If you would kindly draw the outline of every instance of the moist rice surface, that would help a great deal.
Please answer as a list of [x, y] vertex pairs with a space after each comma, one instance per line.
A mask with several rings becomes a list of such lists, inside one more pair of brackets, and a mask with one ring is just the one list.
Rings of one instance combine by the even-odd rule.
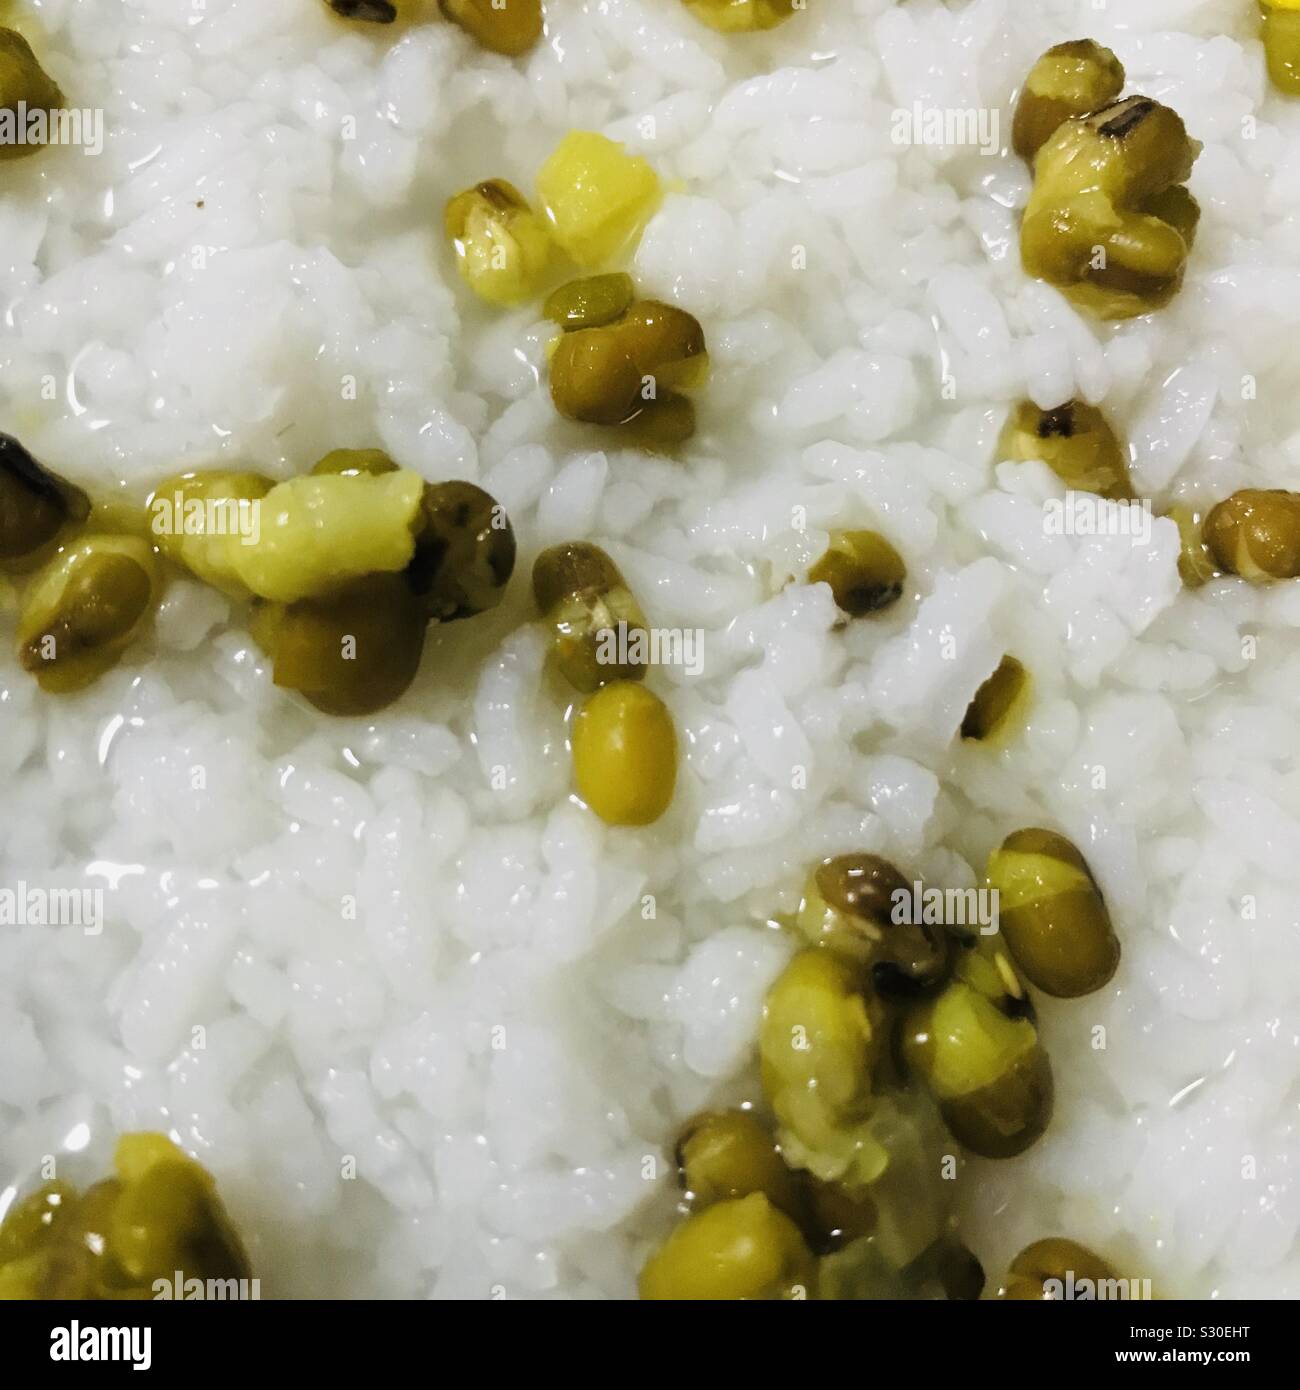
[[[672, 1136], [694, 1109], [755, 1096], [754, 1047], [762, 995], [791, 948], [769, 919], [793, 907], [810, 860], [860, 848], [940, 887], [974, 886], [989, 849], [1019, 825], [1057, 826], [1082, 848], [1104, 888], [1124, 946], [1119, 975], [1097, 995], [1040, 1009], [1058, 1086], [1050, 1132], [1020, 1160], [963, 1165], [963, 1229], [995, 1285], [1013, 1252], [1043, 1234], [1070, 1234], [1169, 1295], [1300, 1296], [1300, 771], [1300, 586], [1181, 588], [1173, 522], [1154, 519], [1149, 539], [1046, 534], [1043, 503], [1065, 489], [1041, 464], [993, 464], [995, 435], [1014, 400], [1099, 402], [1131, 446], [1134, 488], [1156, 504], [1221, 498], [1239, 486], [1299, 487], [1300, 110], [1267, 90], [1255, 5], [1244, 1], [818, 0], [765, 36], [714, 35], [674, 0], [548, 0], [546, 41], [517, 63], [485, 53], [450, 23], [347, 28], [317, 0], [38, 0], [7, 6], [73, 104], [106, 112], [103, 155], [53, 148], [0, 173], [0, 426], [83, 487], [133, 498], [176, 470], [238, 463], [286, 478], [337, 446], [380, 447], [429, 479], [475, 479], [507, 507], [522, 546], [510, 597], [488, 618], [432, 630], [419, 680], [397, 706], [368, 720], [329, 720], [276, 688], [236, 609], [197, 582], [171, 586], [151, 643], [82, 695], [49, 698], [0, 651], [0, 882], [104, 888], [105, 928], [0, 926], [0, 1204], [53, 1152], [98, 1169], [117, 1130], [166, 1129], [215, 1172], [268, 1296], [623, 1297], [673, 1215]], [[537, 166], [568, 128], [598, 128], [650, 159], [670, 190], [629, 265], [641, 292], [680, 303], [703, 322], [714, 365], [695, 437], [677, 462], [604, 446], [600, 432], [559, 421], [547, 396], [538, 310], [490, 311], [460, 285], [439, 225], [446, 197], [485, 176], [530, 188]], [[1086, 35], [1114, 47], [1136, 89], [1175, 107], [1204, 146], [1190, 183], [1205, 212], [1184, 290], [1167, 310], [1112, 328], [1087, 321], [1020, 269], [1016, 234], [1029, 174], [1010, 153], [895, 142], [896, 111], [996, 110], [1005, 144], [1015, 88], [1048, 44]], [[657, 628], [702, 631], [702, 671], [652, 670], [682, 735], [683, 770], [670, 814], [648, 830], [607, 829], [571, 797], [563, 690], [546, 671], [526, 578], [538, 549], [574, 537], [606, 546]], [[795, 584], [835, 525], [879, 526], [907, 557], [910, 590], [888, 613], [841, 628], [827, 588]], [[953, 741], [967, 701], [1008, 650], [1035, 681], [1028, 727], [998, 749]]]

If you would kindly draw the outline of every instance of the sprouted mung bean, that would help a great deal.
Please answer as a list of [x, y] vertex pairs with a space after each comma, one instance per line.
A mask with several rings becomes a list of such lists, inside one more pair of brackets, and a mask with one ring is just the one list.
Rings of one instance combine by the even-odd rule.
[[1001, 1299], [1027, 1301], [1059, 1301], [1066, 1297], [1065, 1287], [1068, 1281], [1089, 1280], [1095, 1287], [1099, 1282], [1114, 1280], [1117, 1273], [1107, 1262], [1083, 1245], [1064, 1237], [1052, 1237], [1037, 1241], [1021, 1250], [1010, 1263], [1006, 1280], [999, 1293]]
[[578, 793], [596, 815], [612, 826], [645, 826], [659, 820], [672, 802], [677, 776], [677, 739], [672, 717], [661, 699], [639, 682], [623, 679], [605, 684], [584, 702], [574, 717], [571, 739], [575, 782]]
[[787, 21], [807, 0], [684, 0], [687, 9], [698, 19], [709, 27], [724, 33], [744, 33], [768, 30]]
[[980, 685], [962, 720], [960, 735], [964, 740], [987, 741], [1003, 736], [1014, 726], [1028, 696], [1029, 678], [1024, 665], [1014, 656], [1007, 654], [1002, 658], [994, 672]]
[[81, 1191], [63, 1180], [51, 1180], [13, 1205], [0, 1226], [0, 1301], [30, 1299], [79, 1300], [149, 1299], [158, 1296], [160, 1283], [170, 1288], [178, 1272], [187, 1280], [248, 1281], [251, 1273], [249, 1258], [208, 1172], [160, 1133], [123, 1134], [116, 1145], [113, 1175]]
[[544, 18], [541, 0], [439, 0], [439, 8], [446, 17], [468, 33], [483, 47], [493, 52], [512, 57], [521, 55], [533, 48], [542, 33]]
[[450, 623], [492, 611], [501, 601], [514, 571], [517, 548], [514, 530], [503, 508], [484, 489], [465, 481], [453, 480], [424, 486], [417, 522], [415, 552], [405, 571], [406, 582], [422, 601], [427, 619]]
[[1261, 0], [1262, 36], [1269, 78], [1277, 89], [1289, 95], [1300, 95], [1300, 0]]
[[1074, 400], [1044, 411], [1031, 401], [1021, 401], [1009, 415], [998, 441], [998, 458], [1016, 461], [1042, 460], [1070, 488], [1091, 492], [1113, 501], [1133, 498], [1125, 452], [1118, 438], [1101, 411], [1085, 402]]
[[9, 570], [30, 568], [33, 563], [44, 557], [57, 539], [69, 526], [86, 520], [90, 512], [90, 501], [85, 493], [46, 469], [11, 435], [0, 433], [0, 568]]
[[806, 1197], [793, 1172], [786, 1166], [768, 1128], [750, 1111], [737, 1109], [723, 1112], [709, 1112], [696, 1116], [682, 1131], [675, 1148], [680, 1184], [687, 1201], [693, 1209], [759, 1192], [797, 1222], [803, 1219]]
[[[264, 499], [274, 486], [273, 480], [253, 471], [207, 470], [182, 474], [163, 480], [145, 502], [153, 536], [161, 555], [204, 582], [234, 597], [251, 598], [251, 591], [239, 574], [234, 556], [234, 547], [247, 545], [252, 528], [240, 524], [250, 515], [249, 504]], [[202, 526], [187, 525], [189, 509], [201, 510]]]
[[[552, 652], [557, 668], [574, 687], [586, 694], [613, 680], [640, 680], [645, 673], [644, 662], [633, 659], [634, 644], [608, 641], [621, 630], [626, 636], [647, 630], [645, 617], [616, 565], [602, 549], [588, 542], [569, 542], [548, 548], [538, 556], [533, 569], [533, 591], [537, 606], [552, 634]], [[628, 659], [608, 660], [611, 655]]]
[[444, 216], [445, 232], [454, 249], [461, 278], [478, 296], [501, 307], [520, 304], [536, 296], [544, 282], [553, 250], [546, 224], [532, 211], [523, 195], [506, 180], [493, 179], [481, 182], [448, 200]]
[[694, 408], [679, 392], [700, 386], [708, 376], [709, 360], [700, 323], [685, 310], [650, 299], [633, 302], [620, 316], [597, 327], [578, 328], [563, 333], [553, 347], [549, 373], [551, 397], [559, 413], [569, 419], [610, 427], [625, 427], [647, 432], [641, 437], [652, 446], [668, 448], [690, 436], [694, 427]]
[[874, 988], [884, 996], [907, 998], [938, 987], [947, 976], [951, 948], [946, 934], [931, 924], [903, 919], [899, 909], [912, 901], [913, 885], [889, 862], [875, 855], [859, 853], [832, 857], [817, 865], [807, 878], [794, 923], [796, 932], [811, 945], [826, 949], [868, 971]]
[[1013, 117], [1012, 144], [1016, 152], [1031, 164], [1038, 151], [1065, 121], [1085, 116], [1117, 99], [1123, 90], [1125, 74], [1122, 64], [1111, 50], [1089, 39], [1063, 42], [1047, 50], [1037, 61], [1025, 80]]
[[1000, 930], [1016, 963], [1032, 984], [1050, 995], [1069, 998], [1091, 993], [1105, 985], [1114, 974], [1120, 959], [1120, 945], [1098, 885], [1085, 859], [1071, 842], [1053, 831], [1029, 828], [1013, 832], [990, 857], [987, 874], [990, 886], [998, 892]]
[[622, 317], [635, 299], [634, 282], [626, 272], [609, 272], [567, 282], [553, 290], [543, 305], [543, 315], [566, 331], [604, 326]]
[[[9, 113], [15, 121], [22, 112], [53, 112], [63, 107], [64, 97], [58, 86], [44, 71], [26, 38], [12, 29], [0, 28], [0, 111]], [[0, 161], [18, 159], [35, 153], [42, 148], [38, 142], [0, 140]]]
[[1213, 507], [1204, 521], [1203, 538], [1210, 557], [1220, 570], [1259, 584], [1300, 576], [1300, 493], [1285, 490], [1241, 489]]
[[1051, 1117], [1053, 1094], [1051, 1067], [1024, 992], [1010, 994], [996, 977], [991, 982], [987, 972], [969, 968], [979, 960], [980, 945], [966, 945], [952, 980], [936, 997], [913, 1004], [903, 1021], [902, 1055], [909, 1072], [930, 1090], [952, 1135], [970, 1151], [987, 1158], [1008, 1158], [1020, 1154], [1043, 1134]]
[[862, 617], [887, 609], [901, 597], [906, 577], [905, 563], [893, 545], [879, 533], [871, 530], [836, 530], [831, 533], [827, 549], [811, 567], [808, 574], [808, 583], [827, 583], [838, 607], [850, 617]]
[[149, 546], [139, 538], [90, 533], [81, 535], [35, 576], [24, 595], [17, 628], [19, 659], [23, 668], [35, 676], [42, 689], [54, 694], [81, 690], [114, 666], [151, 617], [160, 593], [159, 569]]
[[1021, 225], [1021, 253], [1025, 271], [1058, 287], [1073, 303], [1104, 319], [1128, 319], [1168, 304], [1181, 286], [1195, 226], [1191, 194], [1171, 191], [1186, 182], [1201, 146], [1190, 138], [1178, 113], [1146, 96], [1132, 96], [1105, 106], [1084, 117], [1064, 121], [1039, 150], [1034, 161], [1034, 184]]
[[325, 0], [330, 8], [342, 18], [374, 23], [386, 24], [393, 23], [398, 17], [397, 8], [393, 0]]

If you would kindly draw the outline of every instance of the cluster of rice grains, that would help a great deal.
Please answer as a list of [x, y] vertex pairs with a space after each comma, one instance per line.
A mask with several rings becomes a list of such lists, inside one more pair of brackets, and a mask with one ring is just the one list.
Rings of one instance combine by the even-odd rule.
[[[893, 865], [867, 853], [828, 859], [811, 873], [791, 927], [803, 945], [766, 995], [760, 1043], [762, 1106], [701, 1115], [687, 1125], [676, 1148], [685, 1219], [647, 1260], [641, 1275], [642, 1298], [979, 1298], [986, 1282], [979, 1261], [959, 1238], [948, 1188], [956, 1167], [949, 1140], [981, 1158], [1014, 1158], [1044, 1134], [1052, 1111], [1053, 1079], [1024, 979], [1047, 995], [1075, 999], [1105, 986], [1118, 966], [1120, 947], [1096, 881], [1078, 848], [1054, 831], [1030, 827], [1011, 834], [989, 860], [986, 879], [1001, 913], [990, 937], [913, 915], [920, 896]], [[1041, 56], [1026, 80], [1014, 115], [1013, 145], [1035, 173], [1021, 228], [1024, 269], [1056, 285], [1076, 306], [1102, 319], [1131, 318], [1168, 304], [1180, 287], [1200, 212], [1185, 184], [1198, 150], [1176, 113], [1144, 96], [1121, 98], [1125, 73], [1114, 53], [1089, 39], [1059, 44]], [[1225, 571], [1258, 582], [1300, 574], [1300, 495], [1245, 489], [1213, 507], [1205, 521], [1183, 506], [1171, 512], [1184, 539], [1179, 571], [1190, 588]], [[1099, 409], [1073, 399], [1048, 411], [1024, 401], [1011, 412], [998, 443], [1000, 459], [1044, 461], [1068, 487], [1114, 501], [1134, 501], [1125, 450]], [[901, 593], [906, 566], [886, 540], [872, 533], [839, 532], [807, 578], [829, 583], [839, 608], [854, 617], [886, 606]], [[1002, 1298], [1056, 1299], [1066, 1276], [1114, 1278], [1110, 1265], [1074, 1241], [1053, 1237], [1034, 1242], [1010, 1263]], [[975, 695], [960, 728], [963, 740], [1005, 737], [1028, 696], [1028, 672], [1008, 653]]]
[[[701, 1115], [687, 1126], [676, 1147], [685, 1219], [643, 1267], [640, 1291], [645, 1298], [978, 1298], [985, 1284], [983, 1269], [958, 1236], [945, 1186], [956, 1174], [948, 1140], [983, 1158], [1014, 1158], [1045, 1133], [1052, 1110], [1053, 1078], [1024, 979], [1047, 995], [1075, 999], [1105, 986], [1118, 966], [1120, 947], [1096, 881], [1078, 848], [1056, 832], [1031, 827], [1012, 833], [990, 858], [985, 879], [1001, 911], [993, 936], [918, 919], [910, 908], [920, 897], [893, 865], [866, 853], [827, 860], [811, 873], [791, 926], [803, 945], [766, 995], [760, 1043], [762, 1107]], [[1030, 70], [1014, 114], [1013, 145], [1035, 174], [1020, 233], [1023, 268], [1057, 286], [1077, 307], [1102, 319], [1125, 319], [1161, 308], [1178, 293], [1200, 212], [1185, 184], [1199, 149], [1174, 111], [1144, 96], [1121, 97], [1126, 75], [1114, 53], [1089, 39], [1053, 46]], [[1205, 518], [1185, 506], [1172, 510], [1183, 540], [1179, 571], [1189, 588], [1225, 572], [1259, 583], [1300, 575], [1300, 494], [1246, 488], [1216, 505]], [[1099, 409], [1073, 399], [1047, 411], [1026, 400], [1012, 410], [999, 441], [999, 458], [1043, 461], [1071, 488], [1113, 501], [1134, 501], [1125, 450]], [[1010, 1263], [1002, 1298], [1057, 1299], [1066, 1277], [1113, 1279], [1112, 1267], [1076, 1242], [1054, 1237], [1032, 1243]], [[1026, 669], [1009, 653], [977, 693], [960, 728], [963, 739], [1005, 735], [1028, 690]], [[840, 539], [809, 577], [829, 581], [841, 607], [851, 611], [835, 582], [849, 548]], [[1267, 7], [1269, 65], [1276, 76], [1287, 31], [1280, 5]]]
[[[893, 865], [869, 853], [828, 859], [811, 872], [791, 927], [802, 946], [766, 995], [760, 1041], [762, 1106], [701, 1115], [687, 1125], [676, 1146], [684, 1220], [649, 1258], [641, 1274], [641, 1297], [655, 1299], [979, 1297], [986, 1284], [982, 1266], [957, 1233], [949, 1187], [958, 1163], [949, 1142], [985, 1159], [1017, 1157], [1045, 1133], [1052, 1111], [1053, 1077], [1025, 980], [1047, 995], [1074, 999], [1104, 987], [1118, 967], [1120, 946], [1096, 880], [1076, 846], [1054, 831], [1028, 827], [1010, 834], [990, 858], [985, 879], [1001, 914], [988, 935], [915, 914], [921, 896]], [[1113, 53], [1089, 39], [1059, 44], [1041, 56], [1026, 80], [1015, 112], [1013, 145], [1034, 171], [1034, 188], [1021, 225], [1024, 269], [1056, 285], [1077, 307], [1102, 319], [1128, 319], [1168, 304], [1181, 285], [1200, 212], [1185, 184], [1198, 150], [1176, 113], [1142, 95], [1121, 99], [1125, 72]], [[1300, 496], [1248, 489], [1215, 506], [1204, 525], [1184, 508], [1173, 513], [1184, 539], [1179, 572], [1192, 588], [1222, 571], [1258, 582], [1300, 574]], [[1049, 411], [1024, 401], [1011, 412], [999, 441], [999, 458], [1044, 461], [1069, 487], [1113, 501], [1133, 501], [1126, 452], [1099, 409], [1074, 399]], [[807, 577], [829, 584], [840, 608], [854, 617], [885, 606], [901, 593], [906, 568], [888, 542], [872, 533], [842, 532]], [[1034, 1242], [1010, 1263], [1002, 1298], [1057, 1299], [1065, 1276], [1114, 1278], [1108, 1263], [1073, 1241], [1054, 1237]], [[1005, 738], [1028, 694], [1028, 673], [1009, 653], [975, 695], [960, 728], [962, 739]]]

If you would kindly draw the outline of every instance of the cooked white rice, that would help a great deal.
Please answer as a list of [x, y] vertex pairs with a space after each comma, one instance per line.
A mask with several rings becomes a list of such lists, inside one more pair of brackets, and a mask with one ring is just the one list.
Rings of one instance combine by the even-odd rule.
[[[748, 1096], [760, 998], [789, 948], [765, 921], [793, 903], [810, 859], [865, 848], [936, 884], [972, 885], [990, 847], [1018, 824], [1051, 823], [1076, 838], [1103, 882], [1124, 942], [1120, 974], [1101, 994], [1040, 1010], [1059, 1090], [1050, 1134], [1019, 1161], [968, 1163], [961, 1176], [968, 1238], [994, 1276], [1027, 1239], [1064, 1232], [1107, 1251], [1165, 1294], [1300, 1296], [1300, 771], [1300, 587], [1180, 589], [1173, 523], [1156, 520], [1150, 541], [1044, 535], [1042, 502], [1063, 489], [1042, 465], [992, 465], [995, 433], [1013, 399], [1100, 401], [1133, 446], [1133, 478], [1157, 503], [1299, 484], [1300, 109], [1267, 92], [1253, 0], [910, 0], [819, 0], [771, 35], [713, 35], [674, 0], [548, 0], [549, 41], [517, 64], [484, 53], [450, 24], [349, 32], [316, 0], [30, 0], [37, 46], [71, 100], [107, 113], [103, 155], [62, 148], [0, 168], [0, 421], [41, 459], [96, 492], [236, 459], [285, 477], [338, 445], [379, 446], [429, 478], [476, 478], [507, 506], [523, 546], [511, 599], [492, 617], [433, 633], [416, 687], [373, 721], [329, 721], [275, 689], [236, 612], [197, 583], [170, 590], [155, 641], [83, 695], [51, 698], [0, 654], [0, 882], [108, 889], [105, 929], [0, 926], [0, 1187], [65, 1149], [101, 1165], [115, 1130], [168, 1129], [217, 1174], [269, 1295], [624, 1297], [674, 1201], [665, 1150], [680, 1119], [702, 1104]], [[648, 157], [673, 188], [631, 266], [643, 290], [681, 303], [703, 320], [715, 365], [696, 438], [680, 463], [600, 448], [600, 434], [559, 423], [538, 378], [547, 334], [533, 311], [488, 312], [458, 285], [439, 227], [445, 197], [486, 175], [529, 186], [538, 163], [570, 127], [600, 128]], [[1191, 185], [1206, 213], [1185, 290], [1168, 310], [1109, 330], [1083, 319], [1019, 268], [1016, 229], [1029, 179], [1016, 158], [891, 141], [894, 110], [996, 108], [1008, 134], [1012, 92], [1044, 46], [1086, 34], [1115, 47], [1134, 87], [1175, 106], [1204, 145]], [[670, 815], [648, 831], [608, 830], [571, 797], [560, 688], [544, 681], [525, 577], [539, 547], [575, 536], [608, 546], [659, 628], [704, 629], [704, 672], [653, 672], [679, 723], [687, 768]], [[921, 597], [840, 631], [826, 588], [782, 587], [842, 524], [880, 524], [902, 549]], [[1034, 671], [1030, 727], [1001, 752], [953, 744], [965, 702], [1008, 648]]]

